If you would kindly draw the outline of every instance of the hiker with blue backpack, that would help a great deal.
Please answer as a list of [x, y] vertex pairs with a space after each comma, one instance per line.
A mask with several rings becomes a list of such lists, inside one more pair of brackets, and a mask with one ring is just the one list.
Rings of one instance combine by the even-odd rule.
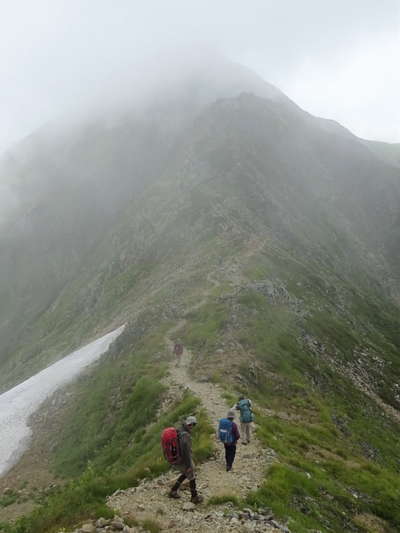
[[219, 422], [218, 433], [218, 437], [220, 441], [224, 444], [225, 450], [226, 467], [226, 471], [231, 471], [233, 463], [235, 458], [236, 452], [236, 446], [237, 442], [240, 438], [239, 431], [235, 422], [234, 423], [235, 413], [233, 410], [229, 410], [226, 418], [222, 418]]
[[242, 444], [246, 445], [250, 443], [251, 423], [254, 419], [252, 409], [252, 401], [242, 396], [238, 398], [239, 400], [235, 406], [235, 409], [240, 411], [241, 432], [243, 437]]

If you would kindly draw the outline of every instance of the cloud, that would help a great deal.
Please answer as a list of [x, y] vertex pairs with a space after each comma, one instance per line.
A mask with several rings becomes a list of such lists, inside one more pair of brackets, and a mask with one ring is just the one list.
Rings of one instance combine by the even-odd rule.
[[[394, 34], [399, 32], [400, 3], [396, 0], [337, 0], [331, 3], [318, 0], [293, 1], [255, 0], [245, 3], [240, 0], [171, 0], [167, 1], [111, 0], [16, 0], [3, 3], [0, 21], [0, 83], [2, 90], [0, 109], [2, 124], [0, 131], [0, 151], [48, 121], [73, 110], [102, 95], [105, 86], [112, 87], [110, 80], [116, 82], [112, 91], [120, 91], [128, 73], [138, 69], [146, 60], [169, 48], [177, 50], [177, 55], [196, 45], [205, 45], [258, 71], [265, 79], [281, 88], [308, 110], [330, 118], [336, 118], [360, 134], [387, 139], [400, 138], [392, 116], [382, 108], [377, 96], [393, 109], [397, 102], [397, 81], [392, 79], [400, 59], [386, 41], [395, 40]], [[357, 120], [357, 110], [364, 98], [370, 117], [362, 122], [362, 112]], [[377, 86], [379, 79], [385, 79], [385, 87]], [[362, 80], [370, 84], [372, 88], [363, 88]], [[377, 79], [371, 79], [376, 71]]]
[[392, 142], [400, 142], [400, 107], [399, 103], [400, 87], [400, 32], [391, 34], [371, 35], [369, 39], [358, 40], [349, 50], [343, 47], [329, 57], [317, 58], [309, 57], [303, 60], [284, 84], [283, 90], [302, 107], [314, 114], [335, 119], [359, 136]]

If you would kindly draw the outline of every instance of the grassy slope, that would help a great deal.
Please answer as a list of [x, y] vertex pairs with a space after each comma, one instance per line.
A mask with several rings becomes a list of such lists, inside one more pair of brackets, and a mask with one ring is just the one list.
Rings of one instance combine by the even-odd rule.
[[[370, 197], [356, 199], [358, 209], [354, 209], [354, 191], [372, 189], [373, 197], [382, 195], [374, 189], [372, 174], [383, 170], [364, 147], [357, 142], [334, 138], [311, 127], [307, 115], [294, 114], [291, 107], [243, 94], [240, 98], [218, 102], [201, 115], [177, 142], [157, 180], [152, 181], [131, 200], [106, 232], [101, 231], [98, 240], [80, 256], [74, 275], [38, 315], [32, 318], [19, 334], [6, 361], [1, 361], [0, 387], [5, 388], [24, 378], [139, 310], [134, 300], [141, 299], [144, 306], [153, 304], [147, 293], [169, 283], [168, 276], [175, 275], [181, 264], [191, 263], [193, 274], [196, 260], [202, 264], [202, 255], [218, 244], [218, 236], [229, 233], [229, 253], [234, 245], [235, 233], [239, 242], [252, 232], [264, 233], [284, 242], [295, 249], [307, 249], [310, 256], [325, 261], [326, 247], [341, 252], [328, 258], [340, 264], [340, 270], [375, 268], [355, 231], [373, 235], [379, 224], [367, 221], [363, 213], [367, 210], [375, 214], [376, 205], [370, 206]], [[354, 166], [358, 170], [348, 183], [342, 177], [354, 172]], [[44, 236], [44, 247], [50, 247], [51, 241]], [[396, 198], [395, 191], [388, 186], [388, 194]], [[310, 266], [310, 261], [306, 261], [306, 271]], [[378, 213], [386, 213], [384, 206]], [[348, 248], [353, 248], [348, 259]], [[136, 183], [138, 175], [131, 178]]]
[[[27, 362], [26, 373], [52, 360], [57, 350], [70, 348], [109, 324], [139, 315], [144, 318], [136, 328], [147, 336], [128, 343], [112, 363], [104, 363], [89, 382], [78, 385], [79, 396], [56, 453], [55, 467], [60, 474], [78, 476], [76, 481], [31, 518], [46, 531], [95, 511], [109, 491], [135, 483], [140, 476], [160, 472], [158, 443], [159, 423], [145, 429], [147, 419], [152, 422], [163, 391], [154, 381], [161, 371], [156, 354], [161, 352], [162, 329], [199, 298], [208, 272], [216, 271], [221, 283], [209, 305], [190, 315], [184, 341], [196, 352], [196, 371], [220, 381], [229, 356], [230, 374], [224, 381], [229, 394], [243, 390], [252, 395], [260, 406], [287, 413], [289, 417], [258, 415], [260, 438], [279, 453], [280, 463], [272, 468], [262, 489], [250, 497], [250, 502], [271, 506], [278, 515], [291, 518], [296, 533], [315, 527], [324, 531], [368, 531], [362, 524], [368, 511], [386, 522], [387, 532], [400, 527], [395, 500], [399, 498], [398, 474], [398, 426], [382, 413], [373, 401], [354, 386], [349, 373], [359, 373], [388, 404], [397, 405], [393, 387], [400, 375], [397, 349], [399, 345], [397, 309], [386, 297], [377, 281], [380, 265], [374, 263], [349, 221], [335, 220], [330, 210], [303, 186], [295, 172], [287, 176], [287, 147], [283, 141], [277, 153], [272, 151], [275, 134], [265, 140], [262, 123], [260, 139], [251, 137], [254, 120], [231, 119], [229, 102], [199, 125], [195, 156], [190, 141], [165, 175], [142, 199], [132, 205], [87, 259], [81, 273], [35, 324], [32, 344], [23, 346], [14, 359], [15, 369], [7, 369], [9, 380], [20, 374], [20, 362]], [[171, 415], [167, 422], [196, 407], [189, 397]], [[283, 118], [273, 115], [274, 125], [284, 140]], [[139, 412], [143, 399], [148, 407], [147, 418], [131, 409], [133, 403]], [[205, 424], [200, 448], [207, 453], [207, 430]], [[243, 128], [246, 135], [230, 138], [231, 129]], [[23, 522], [16, 531], [30, 531]], [[254, 241], [257, 245], [254, 252], [248, 246]], [[209, 137], [209, 119], [214, 129]]]
[[[63, 132], [63, 128], [56, 127], [57, 135], [50, 124], [28, 137], [0, 160], [0, 181], [12, 184], [18, 207], [0, 229], [0, 246], [2, 257], [0, 264], [0, 367], [9, 359], [16, 360], [15, 349], [38, 342], [34, 335], [38, 319], [53, 304], [59, 293], [73, 281], [82, 276], [82, 269], [87, 269], [87, 260], [109, 229], [117, 220], [121, 211], [160, 173], [165, 155], [176, 134], [168, 116], [141, 116], [126, 110], [123, 121], [117, 121], [111, 126], [107, 120], [84, 121]], [[66, 336], [49, 358], [54, 358], [59, 348], [67, 350], [73, 345]], [[32, 352], [21, 356], [24, 362], [38, 354]], [[48, 345], [52, 347], [59, 338], [54, 335]], [[9, 370], [6, 366], [0, 374], [5, 375]], [[37, 352], [43, 348], [39, 344]]]
[[[237, 382], [233, 371], [228, 379], [223, 381], [229, 393], [244, 391], [254, 397], [260, 407], [288, 413], [289, 417], [257, 415], [259, 436], [265, 445], [277, 451], [279, 461], [268, 473], [263, 487], [249, 497], [249, 503], [271, 507], [278, 516], [290, 519], [290, 527], [300, 533], [316, 528], [325, 531], [374, 531], [364, 524], [381, 520], [385, 531], [396, 531], [400, 523], [396, 502], [400, 494], [397, 458], [400, 452], [398, 441], [399, 426], [385, 416], [371, 400], [353, 386], [350, 380], [337, 374], [324, 355], [312, 351], [304, 341], [305, 332], [325, 346], [325, 353], [335, 350], [335, 356], [347, 361], [355, 346], [370, 344], [387, 350], [391, 342], [392, 322], [368, 323], [363, 306], [356, 315], [364, 327], [359, 329], [356, 323], [350, 330], [346, 312], [353, 313], [359, 299], [347, 300], [348, 309], [343, 310], [330, 292], [322, 292], [315, 280], [306, 287], [295, 284], [290, 291], [290, 279], [301, 279], [290, 263], [283, 270], [279, 259], [274, 267], [273, 257], [261, 255], [251, 258], [244, 268], [249, 282], [233, 296], [230, 284], [221, 284], [208, 305], [189, 316], [184, 340], [198, 355], [195, 372], [199, 373], [212, 362], [215, 368], [214, 379], [221, 379], [216, 351], [234, 340], [245, 350], [235, 360], [242, 381]], [[41, 509], [9, 530], [14, 533], [35, 530], [54, 531], [61, 526], [73, 524], [81, 518], [105, 513], [104, 497], [115, 489], [132, 485], [143, 476], [156, 475], [166, 468], [159, 455], [159, 432], [162, 427], [178, 420], [180, 416], [196, 409], [197, 400], [188, 397], [169, 414], [157, 422], [153, 419], [163, 393], [158, 380], [164, 371], [159, 361], [165, 361], [162, 337], [170, 321], [155, 329], [156, 316], [151, 312], [131, 328], [92, 377], [81, 381], [76, 388], [76, 398], [55, 455], [55, 467], [58, 474], [76, 477], [61, 493], [54, 493]], [[197, 453], [204, 459], [211, 449], [204, 420], [197, 444]], [[279, 289], [273, 298], [259, 291], [266, 280], [272, 280]], [[329, 323], [309, 311], [316, 308], [332, 315]], [[377, 305], [371, 296], [366, 304]], [[337, 292], [347, 288], [336, 285]]]
[[[357, 388], [349, 377], [354, 364], [358, 373], [366, 369], [370, 384], [386, 401], [397, 405], [390, 383], [397, 381], [400, 375], [400, 363], [397, 354], [399, 323], [397, 309], [378, 293], [336, 280], [335, 284], [329, 285], [321, 270], [319, 278], [303, 280], [297, 263], [277, 261], [270, 253], [252, 259], [245, 269], [249, 282], [239, 293], [229, 288], [212, 303], [192, 316], [184, 340], [201, 354], [196, 363], [199, 376], [214, 365], [213, 379], [223, 379], [229, 393], [233, 390], [251, 395], [261, 407], [275, 410], [276, 416], [264, 416], [262, 409], [257, 415], [259, 436], [265, 445], [277, 451], [279, 460], [268, 472], [264, 486], [249, 498], [249, 503], [271, 507], [281, 518], [286, 517], [294, 531], [302, 533], [314, 528], [324, 531], [374, 531], [370, 523], [381, 524], [385, 531], [397, 531], [400, 527], [399, 501], [400, 491], [398, 458], [400, 453], [399, 435], [400, 425], [387, 416], [377, 404]], [[226, 363], [216, 349], [222, 349], [231, 362], [231, 371], [228, 376], [222, 371]], [[361, 349], [372, 354], [359, 364], [357, 356]], [[378, 372], [376, 363], [370, 358], [377, 353], [383, 362]], [[276, 290], [272, 292], [265, 291], [271, 281]], [[347, 294], [345, 306], [340, 296], [344, 290]], [[373, 309], [381, 310], [377, 321]]]
[[210, 435], [213, 431], [199, 405], [199, 400], [187, 394], [166, 413], [156, 418], [165, 391], [160, 381], [165, 370], [164, 335], [168, 322], [161, 328], [152, 327], [147, 315], [125, 331], [110, 349], [108, 354], [93, 373], [82, 377], [72, 388], [73, 400], [63, 421], [63, 425], [54, 454], [54, 469], [59, 476], [71, 479], [64, 487], [54, 490], [32, 514], [17, 521], [15, 525], [0, 525], [4, 531], [12, 533], [53, 532], [63, 527], [72, 526], [86, 517], [108, 516], [113, 514], [105, 505], [105, 497], [119, 488], [134, 486], [143, 478], [155, 476], [167, 470], [168, 465], [161, 455], [159, 438], [163, 428], [177, 423], [185, 416], [197, 412], [199, 421], [194, 438], [193, 450], [197, 461], [205, 460], [214, 451]]

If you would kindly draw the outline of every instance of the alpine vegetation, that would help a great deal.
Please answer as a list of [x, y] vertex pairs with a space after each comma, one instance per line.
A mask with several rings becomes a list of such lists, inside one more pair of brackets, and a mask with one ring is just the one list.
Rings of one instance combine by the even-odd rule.
[[[63, 126], [47, 125], [8, 151], [0, 163], [0, 179], [14, 184], [15, 203], [0, 225], [0, 441], [0, 530], [9, 533], [76, 531], [289, 531], [293, 533], [391, 532], [400, 531], [400, 317], [400, 171], [397, 147], [366, 142], [335, 122], [313, 116], [251, 70], [220, 59], [172, 74], [169, 82], [149, 89], [140, 105], [131, 103]], [[23, 440], [32, 432], [30, 444]]]

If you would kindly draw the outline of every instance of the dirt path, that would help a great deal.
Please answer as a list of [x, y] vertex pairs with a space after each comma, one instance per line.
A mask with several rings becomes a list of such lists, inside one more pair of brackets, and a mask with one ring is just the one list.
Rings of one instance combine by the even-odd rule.
[[[278, 531], [283, 529], [266, 522], [260, 523], [253, 521], [244, 522], [239, 520], [233, 511], [229, 512], [230, 504], [216, 507], [211, 507], [203, 504], [192, 509], [186, 509], [190, 500], [190, 490], [182, 490], [182, 499], [173, 501], [167, 497], [167, 493], [177, 476], [176, 472], [170, 472], [154, 480], [142, 482], [138, 487], [123, 491], [118, 491], [108, 499], [108, 504], [123, 516], [133, 515], [140, 520], [150, 518], [160, 523], [163, 528], [176, 533], [184, 531], [193, 532], [209, 532]], [[251, 443], [246, 446], [238, 443], [235, 461], [232, 472], [226, 472], [223, 446], [217, 442], [217, 451], [214, 457], [196, 468], [196, 475], [199, 492], [203, 495], [206, 502], [211, 496], [234, 495], [242, 499], [249, 491], [255, 490], [261, 485], [267, 466], [276, 459], [273, 450], [263, 450], [253, 430]], [[185, 347], [179, 361], [171, 363], [168, 375], [165, 382], [169, 389], [171, 398], [168, 403], [177, 399], [187, 388], [200, 399], [210, 418], [216, 424], [219, 419], [226, 416], [227, 411], [231, 406], [227, 405], [219, 386], [208, 382], [197, 382], [190, 377], [189, 370], [193, 354]], [[167, 349], [172, 352], [174, 345], [172, 337], [184, 327], [187, 320], [183, 319], [167, 332], [165, 339]], [[194, 307], [200, 308], [207, 300], [210, 289], [203, 300]], [[208, 279], [214, 286], [219, 283], [209, 275]]]

